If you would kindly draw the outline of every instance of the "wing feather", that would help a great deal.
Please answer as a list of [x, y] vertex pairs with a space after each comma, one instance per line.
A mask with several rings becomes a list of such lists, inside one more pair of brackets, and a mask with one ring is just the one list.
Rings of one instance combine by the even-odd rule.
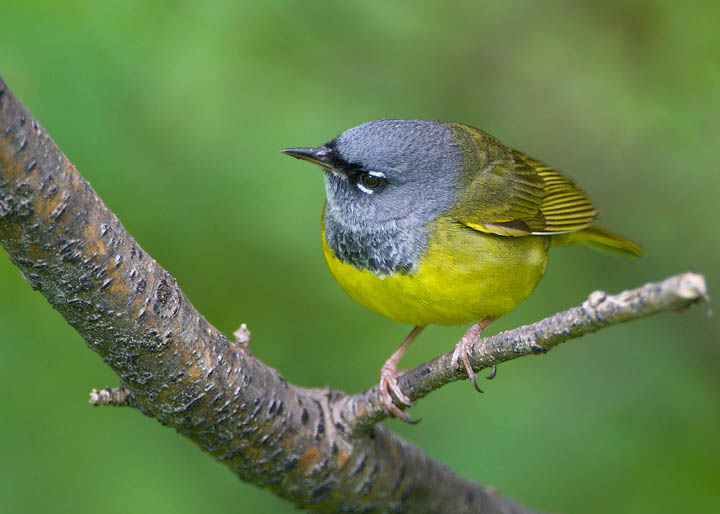
[[[458, 203], [457, 217], [460, 222], [478, 231], [506, 236], [551, 235], [578, 231], [588, 227], [597, 216], [597, 211], [587, 194], [576, 186], [570, 179], [559, 171], [521, 152], [508, 148], [508, 159], [477, 171]], [[476, 136], [478, 143], [487, 142], [488, 135], [478, 131]]]

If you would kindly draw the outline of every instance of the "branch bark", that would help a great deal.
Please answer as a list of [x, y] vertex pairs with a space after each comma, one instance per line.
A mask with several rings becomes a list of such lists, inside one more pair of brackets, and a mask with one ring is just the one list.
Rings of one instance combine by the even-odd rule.
[[[234, 343], [209, 324], [188, 301], [171, 275], [145, 253], [0, 78], [0, 242], [31, 286], [42, 293], [87, 342], [118, 375], [130, 396], [123, 400], [196, 442], [200, 447], [231, 468], [242, 479], [270, 489], [301, 507], [320, 512], [375, 511], [519, 513], [530, 511], [498, 495], [493, 489], [466, 480], [376, 423], [382, 417], [372, 389], [351, 398], [339, 391], [304, 389], [287, 383], [282, 376], [249, 354], [247, 328]], [[665, 283], [669, 295], [673, 286], [677, 299], [667, 302], [662, 294], [626, 293], [626, 305], [612, 312], [601, 309], [614, 296], [583, 312], [590, 321], [564, 313], [530, 326], [482, 341], [472, 358], [478, 368], [553, 346], [565, 338], [661, 310], [689, 305], [707, 296], [696, 277], [694, 293], [686, 293], [687, 278]], [[462, 376], [445, 355], [406, 374], [401, 380], [402, 389], [414, 399]]]

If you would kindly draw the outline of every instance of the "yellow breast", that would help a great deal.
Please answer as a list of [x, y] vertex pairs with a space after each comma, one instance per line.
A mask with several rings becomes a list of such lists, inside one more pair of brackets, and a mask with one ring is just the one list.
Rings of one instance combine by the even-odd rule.
[[428, 249], [413, 273], [379, 276], [368, 270], [360, 270], [339, 260], [328, 246], [322, 230], [323, 253], [331, 273], [350, 297], [370, 309], [393, 320], [423, 326], [430, 324], [453, 325], [476, 321], [489, 317], [496, 318], [510, 311], [533, 291], [545, 271], [550, 238], [546, 236], [506, 237], [481, 233], [448, 220], [439, 219], [429, 227], [430, 237]]

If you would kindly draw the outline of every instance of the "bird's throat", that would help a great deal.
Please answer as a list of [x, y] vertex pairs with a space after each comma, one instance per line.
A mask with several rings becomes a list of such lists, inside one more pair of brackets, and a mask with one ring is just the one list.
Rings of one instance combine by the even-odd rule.
[[385, 276], [395, 273], [412, 273], [417, 267], [421, 256], [427, 248], [428, 235], [424, 227], [409, 220], [400, 219], [385, 223], [377, 230], [360, 224], [350, 227], [326, 209], [323, 214], [323, 231], [328, 247], [340, 261], [351, 265], [360, 270], [368, 270], [380, 276]]

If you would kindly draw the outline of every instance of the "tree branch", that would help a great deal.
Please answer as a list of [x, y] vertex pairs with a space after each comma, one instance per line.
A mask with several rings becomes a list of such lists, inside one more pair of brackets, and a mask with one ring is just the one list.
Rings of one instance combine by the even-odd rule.
[[[119, 376], [133, 406], [180, 432], [234, 471], [240, 478], [271, 490], [302, 508], [325, 512], [375, 511], [519, 513], [530, 511], [499, 496], [493, 489], [469, 482], [374, 422], [382, 417], [372, 389], [351, 398], [339, 391], [304, 389], [288, 384], [282, 376], [249, 354], [249, 332], [245, 326], [231, 342], [200, 315], [183, 294], [173, 277], [143, 251], [0, 78], [0, 242], [32, 287], [41, 292], [86, 341]], [[582, 325], [585, 332], [632, 318], [621, 310], [607, 310], [621, 295], [596, 302], [583, 311], [591, 321], [587, 322], [572, 308], [551, 324], [547, 320], [520, 330], [512, 340], [512, 331], [484, 340], [472, 357], [478, 368], [551, 347]], [[406, 374], [399, 383], [405, 392], [415, 399], [463, 375], [450, 367], [447, 354]], [[625, 301], [648, 315], [664, 295], [623, 293]], [[679, 280], [676, 291], [686, 291], [695, 278]], [[693, 300], [682, 292], [686, 302], [666, 302], [666, 308], [688, 305]], [[706, 293], [698, 287], [698, 299]]]
[[33, 289], [39, 290], [121, 379], [139, 410], [181, 433], [229, 467], [243, 480], [268, 488], [302, 508], [323, 512], [369, 511], [522, 513], [530, 511], [499, 496], [493, 489], [463, 479], [415, 447], [377, 425], [355, 436], [343, 422], [333, 417], [332, 403], [345, 396], [336, 391], [304, 389], [288, 384], [281, 375], [249, 354], [245, 330], [232, 343], [193, 308], [172, 276], [146, 254], [0, 78], [0, 242]]

